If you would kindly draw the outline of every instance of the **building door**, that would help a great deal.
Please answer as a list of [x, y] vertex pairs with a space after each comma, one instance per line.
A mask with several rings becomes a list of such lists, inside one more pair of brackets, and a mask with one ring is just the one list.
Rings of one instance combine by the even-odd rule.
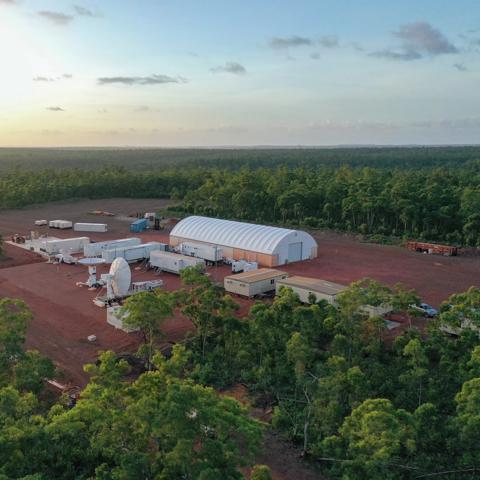
[[297, 242], [295, 243], [290, 243], [288, 246], [288, 262], [293, 262], [302, 260], [302, 242]]

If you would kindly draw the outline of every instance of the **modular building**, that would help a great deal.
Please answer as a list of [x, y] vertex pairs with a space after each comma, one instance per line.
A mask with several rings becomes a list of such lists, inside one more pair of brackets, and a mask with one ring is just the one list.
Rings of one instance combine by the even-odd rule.
[[310, 303], [312, 295], [315, 297], [315, 301], [324, 300], [332, 305], [336, 305], [336, 296], [347, 289], [346, 286], [320, 279], [294, 275], [285, 279], [278, 280], [276, 283], [276, 293], [278, 294], [281, 286], [290, 288], [298, 295], [301, 302], [306, 303]]
[[130, 231], [134, 233], [139, 233], [145, 231], [148, 227], [148, 220], [144, 218], [140, 218], [142, 219], [135, 220], [130, 226]]
[[190, 216], [180, 221], [172, 230], [170, 236], [170, 244], [175, 247], [185, 242], [192, 242], [221, 247], [224, 258], [256, 262], [262, 266], [271, 267], [293, 262], [315, 258], [317, 254], [317, 244], [311, 235], [302, 231], [205, 217], [197, 216]]
[[121, 248], [133, 246], [141, 244], [141, 239], [134, 237], [130, 237], [132, 238], [128, 238], [91, 243], [85, 246], [84, 251], [84, 256], [91, 257], [100, 256], [104, 250], [111, 250], [117, 248]]
[[47, 240], [43, 243], [42, 250], [49, 254], [65, 253], [79, 253], [83, 251], [85, 247], [90, 241], [88, 237], [76, 237], [77, 238]]
[[285, 272], [274, 269], [266, 268], [261, 268], [259, 269], [228, 276], [224, 277], [224, 287], [227, 292], [233, 293], [247, 297], [253, 297], [256, 295], [267, 293], [276, 289], [276, 283], [287, 278], [288, 274]]
[[64, 229], [68, 229], [72, 228], [73, 225], [71, 221], [61, 220], [51, 220], [53, 221], [49, 221], [49, 227], [52, 228]]
[[194, 267], [198, 265], [205, 267], [205, 260], [198, 258], [165, 251], [152, 251], [150, 257], [150, 265], [163, 271], [179, 274], [185, 267]]
[[101, 223], [75, 223], [73, 227], [74, 231], [98, 232], [107, 232], [107, 224]]
[[156, 251], [161, 251], [166, 249], [166, 244], [158, 242], [147, 242], [149, 243], [107, 250], [102, 250], [102, 257], [107, 263], [111, 263], [118, 257], [124, 258], [128, 262], [137, 261], [150, 258], [151, 252]]
[[211, 262], [217, 262], [222, 260], [223, 256], [223, 252], [222, 248], [216, 245], [212, 245], [200, 243], [190, 242], [182, 242], [178, 248], [183, 255], [198, 257]]

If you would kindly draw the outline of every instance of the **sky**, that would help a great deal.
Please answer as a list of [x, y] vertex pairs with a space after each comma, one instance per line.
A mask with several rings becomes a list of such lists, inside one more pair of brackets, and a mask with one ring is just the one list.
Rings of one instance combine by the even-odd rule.
[[198, 146], [428, 144], [478, 144], [480, 137], [480, 4], [477, 0], [255, 0], [0, 0], [0, 146]]

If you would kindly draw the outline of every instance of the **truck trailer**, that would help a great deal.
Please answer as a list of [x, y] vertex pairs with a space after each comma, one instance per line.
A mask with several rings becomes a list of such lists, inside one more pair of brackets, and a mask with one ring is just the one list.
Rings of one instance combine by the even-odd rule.
[[48, 254], [67, 253], [78, 253], [83, 252], [85, 246], [89, 244], [90, 240], [88, 237], [75, 237], [77, 238], [61, 239], [49, 240], [45, 241], [43, 245], [40, 249]]
[[130, 237], [132, 238], [128, 238], [113, 240], [107, 240], [107, 241], [91, 243], [85, 246], [84, 251], [84, 256], [91, 257], [100, 256], [104, 250], [112, 250], [110, 249], [129, 247], [141, 244], [141, 239], [134, 237]]
[[102, 257], [107, 263], [111, 263], [118, 257], [124, 258], [128, 262], [132, 262], [150, 258], [151, 253], [154, 251], [164, 251], [168, 245], [158, 242], [147, 242], [149, 243], [107, 250], [102, 250]]
[[185, 268], [190, 267], [194, 267], [199, 265], [203, 268], [205, 268], [205, 260], [198, 258], [179, 254], [170, 252], [156, 250], [150, 253], [150, 266], [159, 270], [168, 272], [178, 274]]
[[195, 257], [203, 259], [209, 262], [217, 263], [223, 259], [223, 252], [221, 247], [214, 245], [203, 244], [192, 242], [182, 242], [178, 248], [181, 254]]

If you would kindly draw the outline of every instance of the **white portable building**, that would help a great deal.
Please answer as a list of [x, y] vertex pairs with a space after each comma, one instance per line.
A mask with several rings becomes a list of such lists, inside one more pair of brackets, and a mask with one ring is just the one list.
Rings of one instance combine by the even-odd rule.
[[107, 224], [101, 223], [75, 223], [73, 227], [74, 231], [98, 232], [107, 232]]
[[324, 280], [313, 278], [295, 275], [282, 280], [278, 280], [276, 284], [276, 293], [278, 294], [280, 289], [282, 286], [290, 288], [298, 295], [301, 302], [308, 303], [313, 294], [315, 301], [324, 300], [332, 305], [336, 305], [336, 296], [347, 289], [347, 286], [342, 285]]
[[130, 237], [132, 238], [128, 238], [113, 240], [107, 240], [107, 241], [91, 243], [85, 247], [84, 252], [84, 256], [88, 257], [92, 257], [101, 255], [104, 250], [111, 250], [117, 248], [121, 248], [133, 246], [141, 244], [141, 239], [134, 237]]
[[189, 241], [222, 247], [224, 257], [236, 260], [245, 260], [251, 262], [257, 262], [262, 266], [271, 267], [293, 262], [315, 258], [317, 254], [317, 244], [311, 235], [303, 231], [212, 218], [197, 216], [190, 216], [180, 221], [172, 230], [170, 236], [170, 244], [175, 247], [184, 242]]
[[102, 250], [102, 258], [105, 259], [106, 263], [111, 263], [118, 257], [124, 258], [127, 262], [131, 262], [149, 258], [152, 251], [164, 251], [167, 245], [159, 242], [148, 242], [148, 243], [126, 247], [110, 249], [110, 250]]
[[179, 274], [183, 268], [200, 265], [205, 268], [205, 261], [199, 258], [163, 251], [153, 251], [150, 255], [150, 265], [163, 271]]
[[71, 221], [61, 220], [51, 220], [53, 221], [49, 221], [49, 226], [50, 228], [67, 229], [72, 228], [73, 224]]
[[35, 220], [34, 224], [37, 226], [41, 226], [48, 225], [48, 221], [43, 219], [39, 219], [41, 220]]
[[88, 237], [75, 237], [77, 238], [62, 239], [48, 240], [44, 242], [42, 250], [49, 254], [66, 253], [79, 253], [83, 251], [85, 246], [91, 241]]
[[277, 282], [288, 277], [288, 273], [279, 270], [267, 268], [262, 268], [245, 272], [233, 275], [226, 276], [224, 279], [224, 287], [226, 291], [247, 297], [252, 297], [256, 295], [263, 294], [271, 291], [275, 291]]
[[215, 262], [221, 261], [223, 257], [223, 252], [222, 248], [216, 245], [212, 245], [199, 243], [189, 242], [182, 242], [179, 246], [179, 250], [183, 255], [192, 256], [206, 260], [206, 261]]

